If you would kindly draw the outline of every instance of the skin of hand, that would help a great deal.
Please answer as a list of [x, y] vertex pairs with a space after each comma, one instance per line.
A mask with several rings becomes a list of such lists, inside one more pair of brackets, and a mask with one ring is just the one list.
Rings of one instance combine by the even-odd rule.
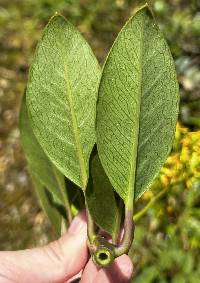
[[83, 212], [74, 218], [66, 234], [59, 239], [41, 248], [38, 248], [21, 251], [5, 251], [0, 252], [0, 283], [54, 283], [77, 282], [72, 280], [75, 275], [83, 271], [80, 283], [126, 283], [130, 282], [133, 271], [132, 263], [130, 259], [127, 255], [123, 255], [117, 258], [111, 266], [107, 268], [97, 268], [89, 258], [87, 246], [87, 226], [85, 213]]

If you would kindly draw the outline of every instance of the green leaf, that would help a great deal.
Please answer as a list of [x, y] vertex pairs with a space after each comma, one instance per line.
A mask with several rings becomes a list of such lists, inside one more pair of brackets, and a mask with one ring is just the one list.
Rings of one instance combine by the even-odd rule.
[[178, 273], [174, 276], [173, 277], [172, 283], [187, 283], [188, 282], [188, 278], [186, 278], [186, 275], [181, 273]]
[[21, 136], [21, 141], [29, 166], [31, 170], [39, 181], [54, 195], [63, 203], [63, 196], [60, 185], [61, 183], [63, 186], [64, 177], [51, 162], [44, 152], [37, 140], [34, 134], [30, 123], [26, 106], [26, 96], [25, 93], [22, 102], [20, 116], [19, 120], [19, 124]]
[[154, 266], [153, 266], [144, 267], [146, 268], [141, 271], [141, 274], [138, 275], [133, 282], [140, 283], [144, 283], [142, 282], [148, 283], [152, 283], [154, 280], [154, 282], [157, 280], [155, 280], [158, 275], [159, 275], [159, 271], [158, 267]]
[[64, 175], [84, 190], [87, 186], [89, 157], [95, 142], [95, 122], [96, 110], [97, 90], [101, 71], [97, 61], [92, 51], [86, 41], [74, 27], [60, 15], [56, 15], [50, 20], [38, 45], [34, 59], [31, 67], [27, 89], [27, 105], [33, 130], [39, 142], [48, 156]]
[[32, 174], [32, 178], [34, 185], [35, 190], [41, 206], [51, 223], [56, 233], [57, 237], [60, 237], [61, 235], [61, 229], [62, 217], [61, 215], [55, 206], [49, 195], [49, 193], [42, 184], [37, 177]]
[[103, 168], [100, 162], [98, 155], [96, 154], [91, 160], [91, 182], [88, 184], [93, 183], [88, 188], [86, 192], [86, 198], [89, 210], [92, 217], [96, 224], [111, 235], [115, 239], [118, 234], [118, 229], [120, 225], [120, 212], [118, 209], [117, 204], [112, 186], [108, 178], [105, 173]]
[[158, 27], [147, 5], [145, 5], [128, 21], [119, 34], [110, 52], [105, 64], [103, 71], [99, 89], [99, 100], [97, 108], [97, 144], [99, 156], [103, 166], [113, 186], [119, 195], [123, 198], [125, 202], [130, 201], [134, 198], [139, 198], [142, 194], [150, 185], [162, 166], [171, 148], [174, 135], [178, 111], [178, 86], [174, 64], [169, 48]]

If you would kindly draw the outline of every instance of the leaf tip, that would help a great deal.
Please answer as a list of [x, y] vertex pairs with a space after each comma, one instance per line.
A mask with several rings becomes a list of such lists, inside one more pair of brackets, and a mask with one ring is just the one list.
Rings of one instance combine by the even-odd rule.
[[63, 21], [63, 20], [66, 21], [65, 17], [63, 15], [56, 11], [55, 13], [50, 19], [47, 25], [48, 28], [49, 24], [51, 24], [60, 20]]
[[137, 12], [147, 11], [149, 14], [150, 12], [150, 14], [153, 18], [153, 12], [151, 6], [147, 1], [146, 3], [141, 6], [137, 7], [139, 8], [137, 9], [135, 14], [139, 13]]
[[148, 3], [146, 1], [146, 3], [142, 5], [137, 8], [136, 13], [149, 7]]

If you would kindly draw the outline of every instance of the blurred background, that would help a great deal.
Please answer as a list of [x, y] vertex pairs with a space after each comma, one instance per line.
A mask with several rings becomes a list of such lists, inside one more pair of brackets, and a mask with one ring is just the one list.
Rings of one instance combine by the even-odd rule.
[[[147, 192], [137, 204], [138, 211], [161, 190], [168, 188], [166, 192], [137, 224], [134, 244], [130, 253], [136, 268], [134, 283], [162, 282], [187, 283], [200, 283], [200, 130], [200, 1], [196, 0], [154, 0], [151, 4], [159, 24], [171, 49], [176, 65], [180, 87], [181, 100], [179, 121], [176, 132], [176, 137], [172, 152], [154, 183], [151, 192]], [[85, 35], [102, 65], [106, 55], [120, 29], [135, 8], [142, 1], [120, 0], [10, 0], [0, 0], [0, 250], [13, 250], [33, 247], [37, 245], [42, 245], [55, 238], [54, 234], [46, 217], [41, 210], [31, 184], [24, 155], [20, 143], [20, 136], [18, 128], [18, 118], [20, 103], [27, 80], [28, 71], [33, 55], [36, 44], [46, 23], [56, 11], [61, 12]]]

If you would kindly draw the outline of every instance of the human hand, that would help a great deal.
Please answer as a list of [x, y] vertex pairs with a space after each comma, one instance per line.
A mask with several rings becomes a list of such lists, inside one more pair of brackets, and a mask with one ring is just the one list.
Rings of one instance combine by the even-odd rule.
[[80, 283], [129, 283], [133, 271], [133, 267], [130, 258], [126, 255], [118, 257], [114, 262], [111, 267], [102, 269], [98, 268], [93, 264], [92, 260], [88, 258], [87, 239], [87, 227], [85, 214], [82, 212], [73, 220], [66, 234], [58, 240], [49, 244], [45, 247], [22, 251], [0, 252], [0, 283], [57, 283], [72, 282], [70, 279], [83, 270], [82, 277]]

